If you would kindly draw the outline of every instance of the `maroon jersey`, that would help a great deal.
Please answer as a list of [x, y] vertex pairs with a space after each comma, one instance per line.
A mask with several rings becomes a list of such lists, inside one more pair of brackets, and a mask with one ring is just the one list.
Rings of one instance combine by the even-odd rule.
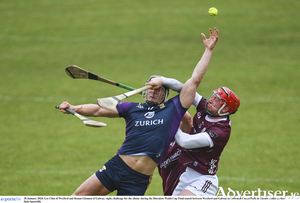
[[218, 169], [218, 165], [220, 158], [221, 154], [229, 139], [231, 130], [231, 122], [229, 118], [230, 117], [222, 118], [216, 120], [209, 118], [205, 110], [205, 105], [206, 101], [203, 97], [199, 103], [197, 107], [197, 111], [193, 119], [193, 126], [189, 134], [193, 134], [207, 132], [211, 138], [213, 143], [213, 147], [206, 147], [191, 149], [184, 149], [181, 154], [179, 162], [183, 165], [187, 166], [204, 175], [215, 175]]
[[179, 163], [179, 157], [181, 153], [184, 149], [178, 145], [174, 140], [173, 142], [171, 142], [168, 150], [165, 157], [164, 161], [158, 166], [158, 170], [161, 177], [162, 177], [164, 194], [166, 196], [168, 195], [172, 195], [173, 191], [177, 185], [178, 184], [180, 175], [185, 171], [185, 167]]

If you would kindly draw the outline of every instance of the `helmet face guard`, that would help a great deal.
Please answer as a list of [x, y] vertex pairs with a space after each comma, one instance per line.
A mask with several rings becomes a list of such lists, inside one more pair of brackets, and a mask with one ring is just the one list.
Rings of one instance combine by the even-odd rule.
[[[156, 101], [151, 101], [147, 100], [147, 98], [148, 90], [143, 92], [142, 94], [145, 99], [146, 99], [146, 103], [150, 106], [156, 106], [161, 104], [167, 101], [167, 99], [169, 92], [169, 88], [163, 85], [163, 86], [160, 87], [160, 91], [158, 97]], [[151, 79], [157, 77], [161, 77], [158, 75], [154, 75], [150, 77], [146, 82], [146, 83], [150, 81]], [[164, 94], [164, 98], [161, 102], [157, 101], [160, 97], [161, 94]]]
[[[222, 87], [218, 89], [213, 91], [213, 92], [209, 98], [205, 106], [205, 109], [208, 114], [213, 117], [228, 116], [226, 115], [234, 114], [238, 109], [240, 105], [240, 101], [236, 94], [228, 88], [226, 87]], [[213, 98], [220, 100], [220, 105], [219, 107], [215, 107], [210, 104], [208, 101], [212, 99]], [[209, 104], [211, 105], [211, 107], [215, 109], [215, 111], [209, 111], [207, 107]], [[221, 113], [221, 112], [225, 107], [229, 107], [229, 110], [225, 112]]]

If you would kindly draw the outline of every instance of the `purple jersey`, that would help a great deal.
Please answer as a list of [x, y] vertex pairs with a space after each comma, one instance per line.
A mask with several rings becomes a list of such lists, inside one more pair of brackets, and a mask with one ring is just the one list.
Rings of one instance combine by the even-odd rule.
[[193, 126], [189, 134], [193, 134], [207, 132], [213, 142], [213, 147], [206, 147], [191, 149], [185, 149], [182, 153], [180, 157], [180, 163], [195, 170], [196, 171], [204, 175], [215, 175], [218, 169], [218, 165], [221, 154], [229, 139], [231, 130], [231, 122], [229, 117], [223, 118], [216, 120], [209, 118], [205, 110], [205, 106], [206, 100], [202, 98], [198, 105], [196, 114], [193, 119]]
[[158, 106], [153, 106], [151, 107], [144, 103], [140, 103], [124, 102], [116, 106], [120, 116], [124, 118], [126, 122], [126, 138], [118, 152], [118, 154], [133, 155], [147, 155], [153, 159], [158, 164], [162, 161], [171, 141], [173, 140], [180, 124], [181, 120], [187, 109], [182, 106], [178, 95]]

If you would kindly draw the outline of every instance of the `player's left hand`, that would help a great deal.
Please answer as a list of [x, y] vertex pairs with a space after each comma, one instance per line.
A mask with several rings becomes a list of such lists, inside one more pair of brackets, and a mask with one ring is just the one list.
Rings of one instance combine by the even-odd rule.
[[213, 33], [213, 31], [210, 27], [209, 31], [210, 29], [210, 37], [208, 40], [205, 35], [206, 34], [201, 33], [203, 40], [203, 44], [204, 42], [205, 47], [211, 50], [213, 50], [213, 49], [215, 46], [218, 40], [218, 38], [219, 32], [217, 28], [215, 26], [214, 31]]
[[161, 87], [163, 83], [163, 81], [161, 77], [154, 77], [156, 78], [152, 78], [148, 83], [145, 84], [153, 86], [153, 89], [157, 89]]

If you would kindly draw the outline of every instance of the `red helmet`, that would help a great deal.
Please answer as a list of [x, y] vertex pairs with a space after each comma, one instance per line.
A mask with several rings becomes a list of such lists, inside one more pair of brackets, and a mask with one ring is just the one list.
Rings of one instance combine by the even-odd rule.
[[[216, 95], [219, 99], [223, 100], [222, 105], [218, 110], [218, 116], [224, 116], [228, 115], [233, 114], [237, 111], [240, 105], [240, 101], [236, 94], [228, 88], [226, 87], [222, 87], [213, 91], [212, 95], [210, 98], [214, 95]], [[221, 113], [221, 112], [225, 106], [229, 107], [230, 108], [227, 112], [223, 113]], [[212, 116], [213, 116], [213, 113], [211, 112], [207, 112]]]
[[222, 87], [216, 90], [215, 90], [219, 96], [225, 100], [225, 104], [219, 109], [223, 109], [225, 107], [224, 105], [228, 106], [231, 109], [227, 112], [230, 114], [234, 114], [238, 109], [240, 105], [240, 101], [236, 94], [228, 88], [226, 87]]

